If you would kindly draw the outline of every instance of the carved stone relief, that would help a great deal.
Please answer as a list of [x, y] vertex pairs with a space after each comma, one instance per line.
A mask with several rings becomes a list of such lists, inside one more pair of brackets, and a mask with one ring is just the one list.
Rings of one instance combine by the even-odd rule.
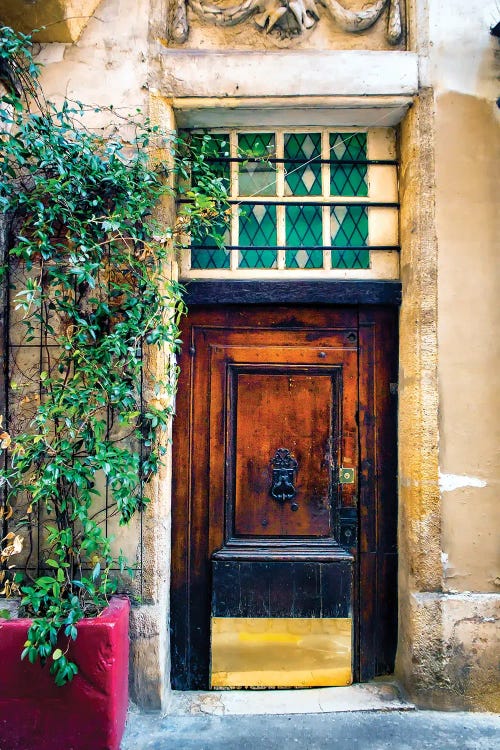
[[386, 39], [389, 44], [394, 45], [398, 44], [402, 35], [401, 0], [376, 0], [359, 10], [349, 9], [336, 0], [172, 0], [171, 17], [169, 32], [170, 39], [175, 43], [181, 44], [187, 41], [189, 34], [188, 10], [205, 24], [221, 27], [233, 27], [249, 21], [263, 34], [275, 37], [282, 41], [297, 39], [320, 23], [322, 9], [341, 30], [349, 34], [355, 34], [373, 27], [387, 8], [387, 18]]

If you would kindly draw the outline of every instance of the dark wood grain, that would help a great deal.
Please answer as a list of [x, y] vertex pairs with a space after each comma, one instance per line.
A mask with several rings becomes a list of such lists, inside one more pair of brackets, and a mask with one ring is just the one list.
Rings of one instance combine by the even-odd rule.
[[[324, 457], [330, 440], [331, 411], [339, 406], [334, 403], [332, 378], [327, 374], [303, 373], [287, 368], [278, 372], [241, 372], [237, 378], [234, 450], [235, 455], [234, 532], [236, 536], [250, 535], [255, 536], [327, 536], [331, 530], [330, 495], [330, 468]], [[288, 448], [298, 465], [292, 483], [296, 493], [293, 500], [299, 506], [296, 512], [292, 511], [290, 502], [279, 503], [271, 497], [272, 472], [271, 461], [280, 447]]]
[[397, 383], [397, 312], [386, 308], [366, 307], [360, 310], [359, 327], [360, 344], [359, 359], [360, 366], [359, 397], [360, 448], [361, 452], [360, 471], [360, 491], [359, 590], [359, 609], [360, 679], [365, 680], [393, 671], [397, 638], [397, 408], [396, 397], [391, 391], [391, 383]]
[[353, 281], [333, 280], [294, 281], [290, 280], [275, 281], [217, 280], [195, 280], [186, 282], [185, 300], [189, 308], [200, 305], [219, 305], [242, 304], [248, 305], [263, 304], [301, 304], [308, 305], [315, 304], [338, 305], [390, 305], [399, 306], [401, 302], [401, 283], [397, 281]]
[[268, 562], [244, 562], [238, 561], [226, 562], [214, 560], [212, 564], [212, 617], [298, 617], [302, 618], [339, 617], [345, 618], [352, 616], [352, 567], [349, 562], [313, 563], [272, 561]]
[[[392, 670], [396, 637], [395, 614], [396, 584], [395, 420], [389, 383], [395, 381], [395, 347], [396, 315], [390, 307], [291, 307], [286, 305], [252, 308], [235, 306], [194, 308], [183, 325], [180, 381], [174, 435], [174, 486], [172, 528], [172, 682], [176, 689], [206, 689], [208, 684], [210, 603], [226, 616], [236, 608], [230, 581], [238, 588], [238, 616], [286, 616], [294, 612], [331, 611], [330, 616], [345, 616], [347, 598], [355, 622], [356, 677], [363, 679]], [[277, 447], [288, 447], [300, 462], [296, 478], [298, 511], [280, 505], [269, 496], [270, 460]], [[343, 465], [359, 471], [359, 484], [338, 485], [338, 468]], [[347, 522], [356, 531], [347, 549], [335, 537]]]

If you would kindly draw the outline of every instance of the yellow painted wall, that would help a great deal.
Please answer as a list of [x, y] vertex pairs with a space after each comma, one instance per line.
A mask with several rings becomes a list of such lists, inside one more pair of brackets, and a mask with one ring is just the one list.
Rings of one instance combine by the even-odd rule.
[[[500, 247], [499, 197], [500, 117], [495, 101], [500, 94], [500, 48], [498, 40], [489, 35], [489, 26], [500, 20], [498, 5], [492, 2], [446, 0], [431, 12], [430, 31], [433, 44], [431, 55], [435, 92], [436, 226], [438, 246], [438, 327], [440, 418], [440, 460], [442, 503], [443, 586], [445, 590], [489, 592], [500, 590], [500, 505], [498, 501], [500, 456], [499, 385], [500, 337], [498, 333], [500, 289], [499, 255]], [[445, 16], [451, 23], [445, 25], [441, 16]]]

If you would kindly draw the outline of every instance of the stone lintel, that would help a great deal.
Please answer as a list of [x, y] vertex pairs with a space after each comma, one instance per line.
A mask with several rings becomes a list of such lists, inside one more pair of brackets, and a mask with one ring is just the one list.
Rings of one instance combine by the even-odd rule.
[[165, 49], [160, 52], [163, 75], [160, 92], [167, 97], [259, 97], [392, 96], [414, 96], [418, 90], [418, 56], [413, 52], [391, 51], [318, 50], [310, 51], [244, 51], [220, 52]]

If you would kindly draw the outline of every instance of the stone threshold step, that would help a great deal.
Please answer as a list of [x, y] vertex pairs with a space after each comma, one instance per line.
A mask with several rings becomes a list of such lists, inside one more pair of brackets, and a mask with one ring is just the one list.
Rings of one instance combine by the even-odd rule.
[[167, 716], [182, 716], [209, 715], [215, 716], [252, 715], [313, 714], [360, 711], [400, 711], [415, 710], [415, 706], [404, 699], [396, 683], [376, 681], [344, 687], [311, 688], [307, 689], [260, 690], [172, 691]]

